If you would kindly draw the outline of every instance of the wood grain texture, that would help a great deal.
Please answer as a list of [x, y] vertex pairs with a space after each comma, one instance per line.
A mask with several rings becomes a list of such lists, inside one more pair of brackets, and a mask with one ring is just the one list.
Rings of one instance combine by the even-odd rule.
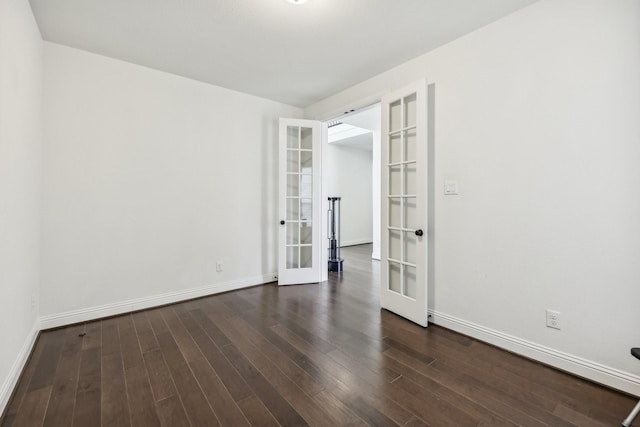
[[423, 328], [379, 308], [379, 263], [370, 259], [371, 245], [342, 248], [346, 270], [341, 274], [331, 273], [328, 283], [281, 287], [271, 284], [80, 324], [41, 333], [2, 419], [0, 426], [219, 426], [457, 426], [491, 427], [536, 426], [617, 426], [635, 404], [634, 398], [523, 358], [437, 326]]

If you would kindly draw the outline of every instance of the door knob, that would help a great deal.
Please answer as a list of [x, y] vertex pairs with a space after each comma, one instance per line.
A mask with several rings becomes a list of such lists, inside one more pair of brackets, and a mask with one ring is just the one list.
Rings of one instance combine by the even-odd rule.
[[415, 231], [415, 235], [418, 236], [423, 236], [423, 234], [424, 234], [422, 229], [419, 229]]
[[285, 220], [281, 220], [280, 223], [282, 225], [286, 224], [285, 223]]

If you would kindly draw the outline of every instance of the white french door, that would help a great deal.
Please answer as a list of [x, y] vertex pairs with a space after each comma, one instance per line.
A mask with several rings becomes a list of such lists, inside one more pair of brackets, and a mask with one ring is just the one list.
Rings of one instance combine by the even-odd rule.
[[321, 207], [320, 192], [320, 161], [321, 123], [317, 121], [281, 118], [279, 125], [279, 222], [278, 279], [279, 285], [299, 284], [319, 282], [321, 275], [320, 211]]
[[381, 158], [382, 174], [381, 292], [380, 297], [382, 307], [423, 326], [427, 326], [427, 169], [427, 118], [426, 81], [422, 80], [386, 95], [382, 100], [382, 154]]

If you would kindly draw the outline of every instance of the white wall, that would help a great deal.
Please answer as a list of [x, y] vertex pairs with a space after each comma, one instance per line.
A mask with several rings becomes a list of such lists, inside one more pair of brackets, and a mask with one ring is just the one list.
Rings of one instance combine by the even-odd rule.
[[328, 143], [327, 154], [327, 174], [328, 196], [333, 197], [337, 196], [342, 198], [340, 202], [341, 214], [341, 246], [347, 246], [373, 242], [372, 189], [372, 150], [355, 147], [341, 142]]
[[[378, 94], [426, 76], [435, 88], [435, 231], [435, 283], [429, 294], [435, 321], [599, 381], [640, 395], [640, 363], [629, 355], [629, 347], [640, 345], [640, 190], [640, 2], [634, 0], [544, 0], [473, 33], [305, 109], [306, 117], [323, 117]], [[563, 328], [560, 332], [545, 327], [545, 308], [561, 311]], [[444, 196], [442, 192], [445, 179], [459, 180], [460, 196]]]
[[[277, 157], [277, 120], [279, 116], [300, 117], [300, 109], [74, 49], [45, 42], [45, 123], [46, 145], [44, 155], [43, 284], [42, 305], [44, 327], [227, 289], [270, 281], [276, 269]], [[216, 272], [216, 260], [224, 261], [224, 272]]]
[[[0, 348], [0, 413], [2, 413], [29, 351], [37, 330], [37, 301], [39, 289], [39, 263], [41, 178], [42, 110], [42, 40], [28, 2], [24, 0], [2, 0], [0, 4], [0, 334], [2, 341]], [[32, 296], [36, 305], [32, 309]]]

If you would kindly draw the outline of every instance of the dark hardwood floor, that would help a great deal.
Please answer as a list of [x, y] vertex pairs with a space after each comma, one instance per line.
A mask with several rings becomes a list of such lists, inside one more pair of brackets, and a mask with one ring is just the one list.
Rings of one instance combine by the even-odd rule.
[[41, 333], [0, 425], [4, 426], [218, 426], [297, 426], [304, 425], [333, 426], [358, 425], [387, 426], [617, 426], [636, 402], [627, 396], [514, 355], [434, 325], [424, 329], [379, 308], [378, 264], [370, 259], [370, 245], [343, 249], [345, 272], [341, 275], [332, 273], [328, 283], [283, 287], [270, 284]]

